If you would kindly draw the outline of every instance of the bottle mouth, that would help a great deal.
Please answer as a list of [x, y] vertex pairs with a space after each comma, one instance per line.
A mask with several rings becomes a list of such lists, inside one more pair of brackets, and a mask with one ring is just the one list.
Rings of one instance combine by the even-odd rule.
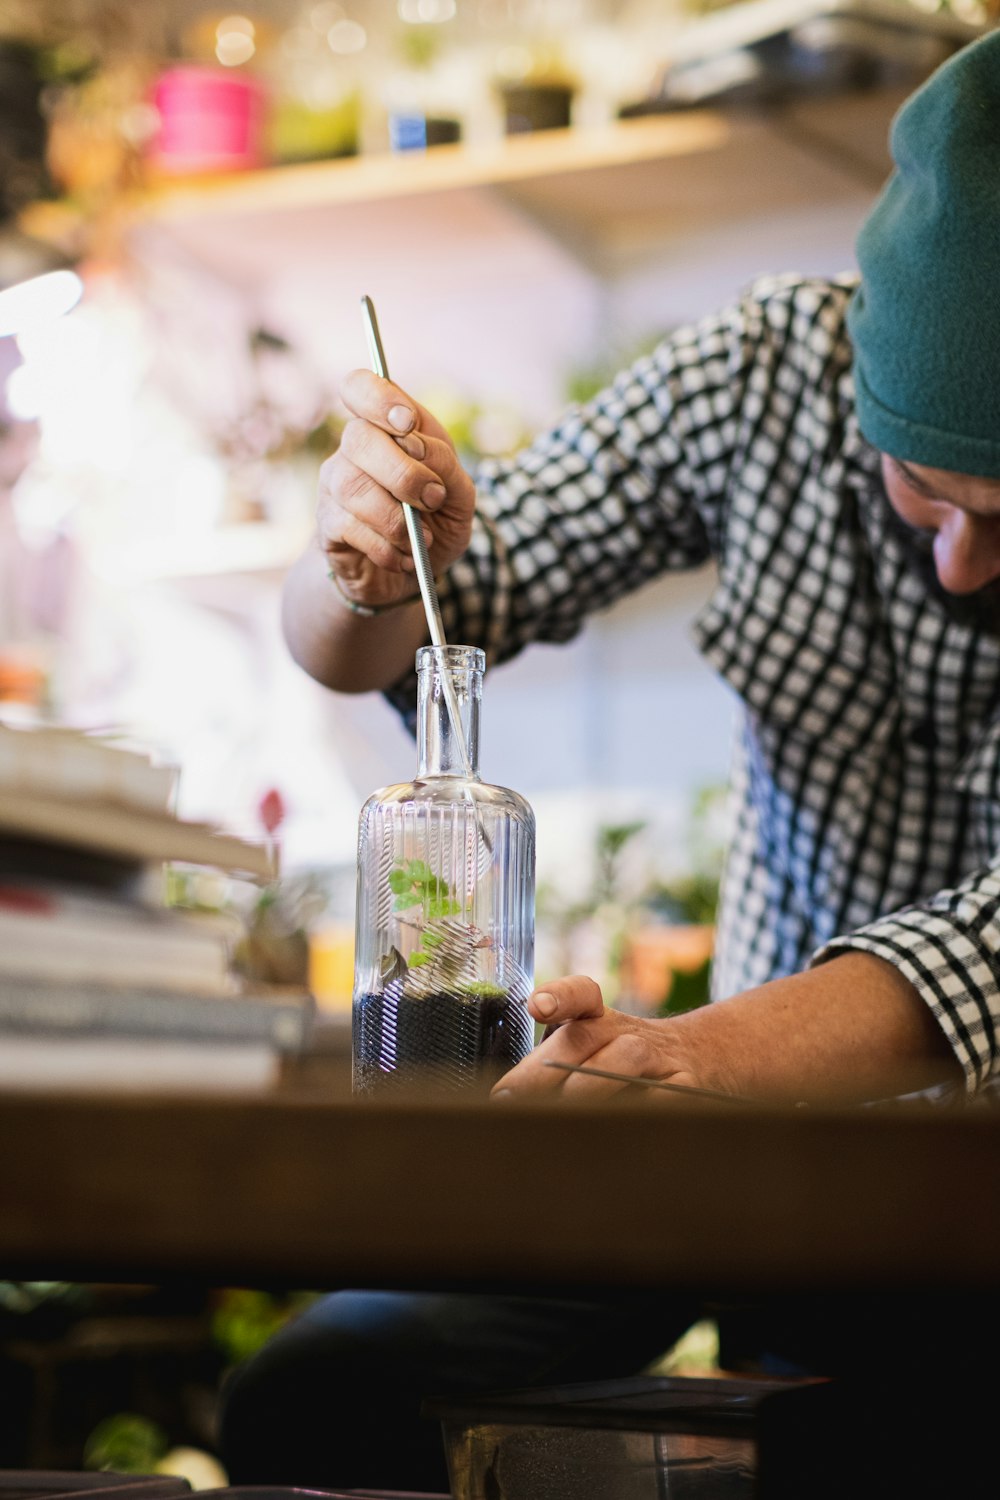
[[416, 668], [418, 672], [447, 670], [452, 673], [461, 671], [484, 672], [486, 663], [485, 653], [481, 648], [458, 644], [449, 644], [444, 646], [426, 645], [419, 648], [416, 654]]

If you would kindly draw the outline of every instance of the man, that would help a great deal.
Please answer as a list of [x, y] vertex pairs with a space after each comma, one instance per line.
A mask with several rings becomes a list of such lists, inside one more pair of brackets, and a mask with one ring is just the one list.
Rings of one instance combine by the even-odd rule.
[[[1000, 282], [996, 254], [1000, 215], [1000, 35], [992, 34], [952, 57], [899, 113], [891, 138], [897, 169], [858, 238], [860, 277], [761, 281], [733, 307], [673, 336], [515, 460], [487, 467], [477, 492], [436, 420], [400, 389], [360, 370], [342, 388], [353, 416], [323, 474], [316, 545], [291, 572], [285, 596], [285, 635], [298, 662], [337, 691], [383, 689], [405, 714], [413, 705], [412, 658], [425, 633], [399, 500], [421, 511], [449, 639], [482, 644], [494, 664], [534, 640], [568, 640], [587, 615], [657, 574], [716, 560], [720, 582], [695, 629], [702, 651], [739, 694], [746, 711], [734, 779], [739, 814], [723, 887], [711, 1006], [670, 1020], [643, 1020], [606, 1010], [596, 984], [580, 976], [553, 981], [529, 1003], [551, 1034], [502, 1081], [501, 1090], [601, 1091], [617, 1084], [542, 1068], [547, 1057], [767, 1099], [857, 1103], [929, 1089], [985, 1098], [997, 1073], [1000, 993], [1000, 459]], [[665, 1294], [578, 1305], [511, 1299], [342, 1294], [285, 1334], [235, 1383], [224, 1431], [232, 1438], [284, 1383], [301, 1462], [293, 1469], [264, 1444], [238, 1458], [237, 1477], [444, 1488], [437, 1435], [411, 1419], [423, 1393], [633, 1373], [670, 1342], [693, 1312]], [[763, 1346], [791, 1368], [836, 1374], [857, 1344], [856, 1306], [770, 1311]], [[893, 1329], [895, 1359], [933, 1332], [901, 1325]], [[382, 1380], [367, 1409], [349, 1391], [366, 1378]], [[340, 1399], [346, 1409], [321, 1436], [308, 1431]]]

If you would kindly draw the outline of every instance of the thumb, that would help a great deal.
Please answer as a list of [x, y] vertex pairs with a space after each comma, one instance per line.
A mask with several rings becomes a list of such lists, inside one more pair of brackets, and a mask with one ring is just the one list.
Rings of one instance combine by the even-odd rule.
[[600, 988], [593, 979], [582, 975], [574, 975], [552, 981], [529, 997], [528, 1008], [530, 1014], [548, 1027], [553, 1027], [569, 1021], [601, 1018], [605, 1009]]

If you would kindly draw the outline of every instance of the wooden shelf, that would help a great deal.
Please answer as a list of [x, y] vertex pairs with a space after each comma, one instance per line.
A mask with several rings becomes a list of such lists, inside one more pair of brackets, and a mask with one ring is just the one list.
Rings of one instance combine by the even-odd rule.
[[[900, 41], [899, 85], [832, 95], [818, 82], [813, 92], [749, 114], [730, 109], [691, 109], [655, 116], [435, 147], [423, 152], [383, 153], [220, 175], [174, 178], [163, 173], [125, 204], [126, 227], [164, 231], [190, 252], [218, 268], [218, 252], [234, 247], [233, 270], [266, 279], [265, 262], [282, 236], [293, 262], [305, 258], [331, 226], [331, 210], [361, 242], [369, 239], [381, 209], [420, 200], [420, 207], [443, 217], [474, 197], [512, 208], [600, 275], [619, 268], [622, 257], [657, 247], [679, 232], [716, 230], [751, 217], [873, 196], [889, 169], [887, 135], [891, 116], [920, 80], [913, 42], [960, 44], [978, 35], [982, 28], [952, 15], [892, 0], [743, 0], [740, 4], [665, 30], [662, 46], [674, 64], [718, 56], [782, 34], [809, 21], [850, 22], [882, 36], [888, 57], [893, 37]], [[73, 210], [48, 204], [30, 212], [24, 226], [43, 237], [66, 241]], [[260, 231], [266, 243], [259, 254], [243, 241]], [[932, 44], [925, 65], [935, 65]]]
[[722, 114], [702, 111], [617, 122], [600, 128], [552, 130], [480, 143], [437, 146], [425, 152], [393, 153], [285, 166], [238, 174], [173, 181], [164, 180], [137, 199], [133, 207], [140, 218], [174, 222], [208, 215], [214, 218], [316, 207], [333, 207], [461, 189], [512, 184], [555, 176], [566, 178], [594, 171], [720, 149], [730, 140], [732, 125]]
[[775, 109], [748, 113], [701, 110], [615, 122], [602, 127], [554, 130], [482, 143], [441, 146], [422, 153], [394, 153], [281, 167], [235, 175], [161, 182], [133, 201], [134, 220], [183, 229], [209, 222], [216, 229], [263, 216], [300, 216], [477, 190], [491, 190], [541, 220], [547, 232], [567, 231], [606, 240], [638, 217], [650, 220], [669, 208], [673, 221], [733, 219], [770, 200], [780, 209], [787, 199], [817, 201], [845, 191], [875, 192], [889, 169], [887, 134], [892, 115], [909, 90], [905, 87], [797, 100]]
[[[885, 133], [891, 113], [921, 79], [913, 77], [896, 89], [884, 87], [832, 97], [822, 88], [748, 120], [724, 110], [701, 109], [613, 122], [594, 128], [576, 127], [433, 148], [425, 152], [391, 153], [277, 168], [222, 178], [159, 182], [136, 206], [143, 215], [173, 221], [210, 212], [213, 216], [361, 203], [458, 189], [509, 186], [556, 178], [568, 180], [604, 170], [722, 151], [757, 124], [767, 128], [793, 123], [802, 132], [804, 118], [817, 115], [826, 138], [813, 143], [840, 153], [843, 165], [871, 164], [872, 147], [880, 173], [887, 164]], [[850, 20], [890, 36], [934, 38], [955, 45], [971, 40], [982, 29], [949, 13], [935, 14], [890, 0], [748, 0], [698, 20], [671, 37], [668, 51], [674, 60], [694, 60], [724, 53], [781, 34], [812, 19]], [[859, 124], [863, 136], [874, 105], [877, 124], [874, 140], [853, 140]]]
[[[446, 234], [473, 200], [510, 211], [565, 249], [585, 268], [604, 277], [657, 250], [678, 234], [715, 231], [757, 217], [850, 200], [862, 206], [874, 196], [890, 168], [887, 141], [889, 122], [913, 84], [833, 96], [820, 94], [756, 112], [696, 110], [433, 148], [425, 152], [391, 153], [276, 167], [243, 173], [157, 181], [128, 201], [125, 220], [129, 234], [165, 234], [196, 257], [242, 278], [266, 280], [279, 260], [290, 266], [326, 253], [333, 232], [339, 250], [347, 242], [377, 254], [392, 211], [398, 207], [409, 236], [417, 213]], [[47, 239], [67, 239], [64, 205], [39, 205], [24, 218], [24, 228]]]
[[761, 112], [692, 111], [452, 146], [283, 167], [229, 176], [160, 183], [134, 199], [130, 207], [132, 236], [166, 236], [192, 258], [246, 285], [264, 286], [278, 271], [326, 263], [334, 248], [340, 265], [375, 265], [391, 251], [398, 259], [399, 233], [404, 233], [412, 266], [434, 254], [430, 240], [453, 247], [475, 219], [481, 241], [512, 233], [514, 224], [559, 246], [589, 273], [607, 279], [656, 255], [679, 236], [724, 231], [749, 220], [847, 202], [861, 215], [889, 171], [888, 124], [907, 87], [801, 100]]

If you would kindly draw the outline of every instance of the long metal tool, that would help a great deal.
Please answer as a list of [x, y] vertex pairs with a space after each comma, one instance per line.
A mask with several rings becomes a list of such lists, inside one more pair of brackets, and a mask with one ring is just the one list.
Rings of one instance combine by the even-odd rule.
[[[437, 595], [436, 587], [419, 516], [411, 505], [401, 502], [431, 642], [436, 647], [442, 648], [447, 645]], [[467, 780], [472, 780], [472, 769], [469, 761], [459, 705], [452, 680], [442, 659], [441, 681], [448, 714]], [[373, 302], [369, 296], [365, 295], [360, 299], [372, 366], [376, 373], [384, 379], [390, 379]], [[492, 845], [475, 802], [468, 792], [473, 808], [477, 831], [486, 850], [492, 853]]]
[[[418, 514], [411, 505], [404, 502], [402, 506], [420, 591], [432, 644], [443, 647], [446, 643], [434, 579], [430, 564], [425, 540]], [[361, 301], [372, 366], [376, 373], [386, 380], [390, 378], [378, 327], [374, 306], [370, 297], [364, 295]]]
[[750, 1105], [756, 1102], [746, 1097], [693, 1086], [673, 1084], [668, 1081], [624, 1074], [583, 1065], [573, 1065], [554, 1060], [546, 1060], [544, 1066], [568, 1073], [573, 1073], [620, 1082], [630, 1085], [709, 1099], [729, 1104]]

